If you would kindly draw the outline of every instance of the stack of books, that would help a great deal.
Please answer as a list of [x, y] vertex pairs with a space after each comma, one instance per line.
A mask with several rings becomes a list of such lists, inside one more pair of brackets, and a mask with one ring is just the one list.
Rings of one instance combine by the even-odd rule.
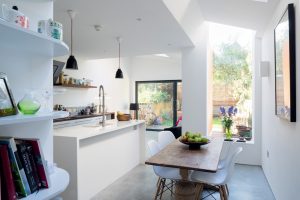
[[39, 139], [25, 139], [6, 137], [0, 137], [0, 189], [1, 199], [6, 200], [13, 200], [23, 198], [29, 195], [38, 191], [42, 188], [50, 188], [50, 181], [44, 158], [43, 152], [41, 147]]

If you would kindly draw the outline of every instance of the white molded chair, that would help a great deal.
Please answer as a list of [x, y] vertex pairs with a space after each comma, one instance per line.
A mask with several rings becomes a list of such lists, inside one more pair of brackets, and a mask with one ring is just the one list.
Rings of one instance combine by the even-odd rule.
[[175, 140], [176, 140], [175, 136], [174, 135], [171, 131], [161, 131], [160, 133], [159, 131], [158, 137], [158, 141], [160, 149], [162, 149], [166, 147], [167, 145], [171, 143]]
[[[230, 155], [231, 150], [232, 152], [232, 147], [234, 142], [232, 141], [226, 142], [228, 141], [224, 141], [224, 142], [221, 154], [221, 159], [219, 161], [218, 166], [218, 170], [223, 169], [225, 167], [226, 163], [230, 162], [229, 161]], [[227, 184], [225, 184], [225, 188], [228, 195], [229, 195], [229, 189]]]
[[[167, 187], [166, 181], [166, 179], [172, 180], [171, 181], [173, 185], [173, 181], [180, 180], [181, 178], [181, 176], [179, 172], [179, 169], [166, 167], [154, 166], [153, 165], [153, 169], [156, 175], [159, 177], [157, 185], [157, 190], [155, 196], [155, 198], [156, 200], [159, 195], [161, 200], [162, 195], [164, 191], [165, 187]], [[157, 141], [152, 140], [148, 142], [148, 147], [150, 151], [151, 156], [153, 156], [159, 152], [161, 150]], [[168, 187], [173, 193], [172, 189], [173, 187], [172, 185], [171, 188]]]
[[229, 157], [230, 157], [230, 153], [232, 149], [233, 143], [233, 141], [229, 141], [229, 142], [224, 141], [222, 150], [218, 166], [218, 169], [223, 169], [228, 161]]
[[215, 173], [204, 172], [194, 171], [191, 176], [192, 181], [198, 183], [196, 187], [196, 199], [198, 200], [202, 192], [204, 184], [214, 185], [215, 186], [219, 188], [220, 196], [221, 200], [226, 200], [228, 199], [228, 195], [226, 191], [226, 186], [233, 174], [234, 170], [235, 162], [238, 155], [242, 150], [242, 147], [238, 147], [231, 151], [230, 151], [228, 159], [225, 163], [225, 164], [224, 168], [219, 170]]

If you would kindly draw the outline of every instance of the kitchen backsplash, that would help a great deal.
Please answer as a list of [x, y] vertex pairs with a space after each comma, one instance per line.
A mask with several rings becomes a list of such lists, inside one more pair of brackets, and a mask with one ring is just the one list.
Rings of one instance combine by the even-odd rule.
[[70, 116], [81, 115], [87, 115], [94, 114], [98, 113], [99, 109], [98, 106], [92, 103], [86, 106], [82, 106], [70, 107], [58, 104], [54, 105], [54, 110], [61, 110], [66, 111], [70, 113]]

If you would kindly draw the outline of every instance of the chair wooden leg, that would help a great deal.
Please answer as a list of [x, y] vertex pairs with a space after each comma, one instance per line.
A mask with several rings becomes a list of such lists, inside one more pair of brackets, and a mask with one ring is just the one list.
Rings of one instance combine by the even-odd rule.
[[154, 200], [157, 200], [158, 195], [159, 196], [162, 185], [162, 180], [159, 178], [157, 189], [155, 195]]
[[224, 195], [223, 189], [222, 186], [219, 186], [220, 199], [223, 200], [225, 200]]
[[156, 183], [157, 187], [158, 187], [161, 179], [162, 178], [158, 177], [157, 184]]
[[225, 184], [226, 189], [227, 193], [228, 197], [229, 195], [229, 189], [227, 184]]
[[228, 195], [227, 194], [226, 187], [227, 186], [223, 185], [221, 187], [223, 191], [224, 199], [224, 200], [228, 200]]
[[166, 179], [163, 179], [162, 182], [161, 191], [160, 196], [160, 200], [162, 199], [162, 195], [163, 195], [166, 182]]
[[195, 200], [199, 200], [199, 199], [202, 195], [203, 190], [204, 186], [203, 184], [196, 184], [195, 193]]
[[171, 196], [173, 196], [174, 190], [175, 181], [171, 180]]

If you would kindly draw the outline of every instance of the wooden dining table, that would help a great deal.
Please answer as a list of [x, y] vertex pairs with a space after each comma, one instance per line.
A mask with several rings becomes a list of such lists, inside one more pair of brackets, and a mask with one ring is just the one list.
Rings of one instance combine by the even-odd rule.
[[145, 164], [166, 167], [178, 168], [182, 179], [180, 181], [176, 181], [175, 190], [175, 200], [187, 200], [195, 198], [195, 184], [189, 181], [189, 175], [192, 170], [209, 172], [213, 173], [217, 172], [218, 165], [223, 144], [224, 139], [221, 137], [215, 137], [210, 139], [210, 143], [206, 145], [201, 146], [201, 148], [197, 150], [190, 150], [188, 146], [180, 142], [178, 139], [168, 145], [158, 153], [146, 160]]

